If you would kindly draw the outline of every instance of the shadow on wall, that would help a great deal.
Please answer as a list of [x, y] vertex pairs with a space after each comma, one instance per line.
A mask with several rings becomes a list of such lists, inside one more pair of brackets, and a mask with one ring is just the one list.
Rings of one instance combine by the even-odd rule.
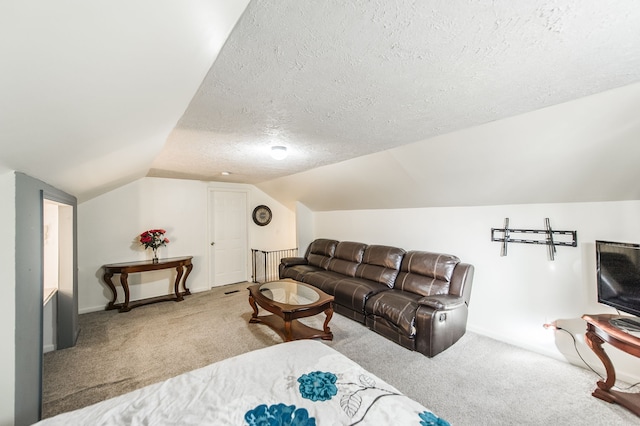
[[602, 379], [606, 375], [604, 366], [585, 341], [586, 323], [582, 318], [570, 318], [566, 319], [559, 319], [544, 325], [548, 332], [555, 334], [555, 346], [564, 357], [566, 361], [572, 364], [592, 371]]
[[[587, 327], [586, 321], [581, 318], [571, 318], [567, 319], [560, 319], [545, 325], [549, 332], [555, 333], [555, 345], [569, 363], [594, 372], [594, 390], [598, 380], [607, 380], [607, 373], [602, 361], [597, 356], [589, 346], [585, 338]], [[640, 364], [640, 359], [622, 351], [605, 342], [602, 347], [604, 351], [610, 358], [615, 369], [616, 379], [626, 382], [620, 387], [629, 388], [628, 383], [634, 383], [640, 380], [635, 374]]]

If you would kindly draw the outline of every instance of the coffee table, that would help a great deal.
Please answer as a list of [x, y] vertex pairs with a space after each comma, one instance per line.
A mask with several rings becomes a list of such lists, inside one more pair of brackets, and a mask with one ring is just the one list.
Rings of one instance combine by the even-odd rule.
[[[328, 325], [333, 315], [333, 306], [334, 297], [329, 295], [314, 287], [291, 279], [286, 279], [249, 286], [249, 302], [254, 312], [249, 322], [266, 324], [279, 334], [285, 341], [319, 338], [326, 340], [333, 340], [333, 335]], [[297, 319], [313, 316], [325, 312], [326, 317], [322, 330], [315, 329], [297, 321]], [[258, 316], [258, 305], [274, 315]]]

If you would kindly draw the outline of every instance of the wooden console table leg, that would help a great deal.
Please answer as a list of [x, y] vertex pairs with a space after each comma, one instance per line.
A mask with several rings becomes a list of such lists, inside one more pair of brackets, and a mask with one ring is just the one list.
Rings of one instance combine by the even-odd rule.
[[117, 293], [115, 285], [114, 285], [112, 280], [113, 274], [111, 273], [106, 273], [103, 275], [103, 279], [110, 289], [112, 293], [112, 299], [108, 304], [105, 309], [105, 310], [109, 310], [116, 309], [115, 302], [116, 304], [117, 297]]
[[182, 265], [179, 265], [176, 269], [177, 273], [174, 285], [174, 292], [176, 297], [176, 301], [182, 301], [183, 297], [180, 292], [180, 284], [182, 276], [184, 272], [184, 269]]
[[592, 393], [592, 395], [608, 402], [614, 402], [614, 400], [608, 392], [614, 385], [616, 379], [614, 366], [610, 359], [602, 347], [604, 341], [591, 330], [588, 330], [585, 335], [586, 340], [588, 345], [601, 361], [605, 367], [607, 377], [605, 382], [599, 380], [597, 383], [598, 388]]
[[587, 322], [587, 330], [585, 334], [585, 339], [588, 345], [604, 365], [606, 370], [606, 379], [598, 381], [596, 389], [592, 392], [593, 396], [606, 402], [618, 404], [640, 417], [640, 393], [628, 392], [613, 389], [616, 381], [616, 375], [613, 363], [603, 348], [603, 344], [607, 343], [618, 349], [636, 357], [640, 357], [640, 342], [638, 338], [625, 332], [611, 323], [612, 319], [620, 317], [610, 314], [600, 315], [583, 315], [583, 319]]
[[119, 310], [119, 312], [127, 312], [131, 310], [129, 306], [130, 296], [128, 283], [127, 278], [128, 280], [128, 273], [124, 272], [122, 272], [120, 277], [120, 281], [124, 291], [125, 296], [125, 300], [122, 306]]
[[186, 271], [183, 278], [183, 282], [184, 294], [187, 295], [191, 295], [190, 291], [187, 287], [187, 279], [193, 268], [193, 264], [189, 262], [186, 266]]

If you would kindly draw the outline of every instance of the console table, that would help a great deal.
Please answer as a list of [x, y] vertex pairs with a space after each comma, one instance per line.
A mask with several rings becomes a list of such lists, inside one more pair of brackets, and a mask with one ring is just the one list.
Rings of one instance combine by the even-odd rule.
[[621, 317], [618, 315], [602, 314], [600, 315], [583, 315], [582, 317], [587, 323], [587, 331], [585, 337], [588, 345], [603, 363], [606, 369], [607, 376], [606, 381], [597, 381], [597, 387], [592, 394], [595, 397], [611, 403], [616, 403], [628, 409], [639, 417], [640, 415], [640, 394], [617, 391], [612, 389], [615, 383], [615, 369], [610, 359], [602, 347], [602, 344], [606, 342], [619, 349], [636, 357], [640, 357], [640, 338], [626, 332], [610, 324], [609, 320]]
[[[106, 307], [105, 310], [119, 309], [119, 312], [126, 312], [136, 307], [153, 303], [165, 301], [183, 301], [183, 296], [191, 294], [186, 285], [186, 281], [193, 267], [191, 260], [192, 256], [180, 257], [160, 259], [156, 262], [152, 260], [109, 264], [103, 266], [104, 272], [103, 279], [112, 291], [113, 298]], [[142, 272], [166, 269], [171, 269], [175, 268], [177, 273], [174, 286], [174, 294], [156, 297], [130, 302], [129, 284], [127, 280], [130, 273]], [[117, 297], [117, 293], [116, 288], [112, 280], [113, 274], [120, 274], [120, 282], [123, 288], [125, 299], [124, 303], [116, 303]], [[184, 291], [180, 292], [180, 285], [181, 281]]]

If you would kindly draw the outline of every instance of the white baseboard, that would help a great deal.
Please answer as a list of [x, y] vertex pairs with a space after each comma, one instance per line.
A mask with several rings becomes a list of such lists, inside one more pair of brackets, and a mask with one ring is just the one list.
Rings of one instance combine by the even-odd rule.
[[101, 311], [105, 310], [106, 303], [104, 304], [99, 306], [87, 307], [79, 308], [78, 313], [81, 314], [89, 313], [94, 312]]
[[[94, 306], [83, 307], [79, 307], [78, 314], [84, 314], [94, 312], [103, 311], [109, 302], [110, 301], [105, 299], [104, 303], [100, 305]], [[203, 287], [195, 287], [188, 290], [193, 294], [205, 291], [210, 290], [209, 288]]]
[[43, 353], [46, 353], [51, 352], [56, 350], [55, 345], [51, 344], [45, 344], [47, 345], [43, 345]]
[[[511, 339], [487, 329], [468, 326], [468, 330], [475, 333], [515, 346], [540, 354], [559, 360], [567, 362], [567, 359], [558, 351], [549, 351], [548, 349], [523, 342], [519, 340]], [[580, 360], [577, 356], [576, 359]]]

